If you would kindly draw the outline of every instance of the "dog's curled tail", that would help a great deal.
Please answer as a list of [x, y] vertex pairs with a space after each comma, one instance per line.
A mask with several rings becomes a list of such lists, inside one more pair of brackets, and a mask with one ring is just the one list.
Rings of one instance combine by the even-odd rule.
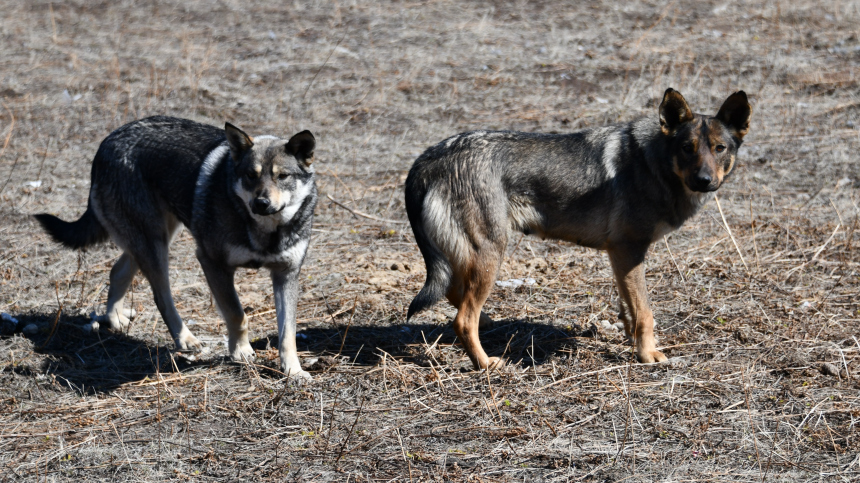
[[99, 221], [91, 207], [88, 208], [78, 221], [66, 222], [51, 214], [39, 214], [33, 215], [54, 240], [69, 248], [80, 249], [105, 241], [109, 238], [108, 233]]
[[410, 304], [407, 314], [407, 321], [414, 315], [432, 306], [446, 295], [451, 283], [452, 273], [451, 266], [442, 252], [426, 232], [422, 212], [427, 190], [426, 186], [413, 175], [414, 167], [405, 183], [405, 204], [407, 213], [417, 244], [425, 262], [427, 274], [425, 284]]

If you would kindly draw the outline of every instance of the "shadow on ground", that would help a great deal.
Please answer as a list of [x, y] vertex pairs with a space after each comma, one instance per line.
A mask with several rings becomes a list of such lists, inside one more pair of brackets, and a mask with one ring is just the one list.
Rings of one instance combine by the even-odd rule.
[[[126, 334], [104, 331], [87, 332], [82, 328], [89, 322], [85, 316], [63, 316], [54, 324], [55, 314], [35, 313], [17, 316], [18, 322], [14, 335], [6, 329], [2, 338], [21, 337], [31, 340], [33, 353], [43, 356], [37, 360], [10, 364], [11, 369], [22, 374], [40, 373], [57, 377], [61, 383], [82, 394], [109, 392], [126, 383], [140, 381], [159, 373], [181, 372], [200, 367], [212, 367], [229, 363], [222, 348], [214, 348], [212, 352], [201, 357], [187, 358], [173, 352], [172, 340], [146, 340]], [[311, 355], [305, 358], [306, 369], [312, 372], [330, 371], [337, 365], [348, 363], [354, 366], [374, 366], [384, 358], [391, 358], [424, 366], [441, 364], [463, 371], [469, 371], [473, 368], [459, 345], [450, 324], [390, 324], [373, 326], [308, 327], [300, 330], [297, 341], [299, 351]], [[593, 329], [582, 330], [577, 326], [563, 328], [549, 323], [524, 320], [500, 320], [481, 331], [481, 341], [489, 355], [503, 355], [510, 362], [527, 366], [544, 364], [553, 358], [564, 359], [575, 356], [578, 337], [594, 337]], [[277, 334], [252, 341], [253, 349], [273, 356], [278, 344]], [[281, 377], [277, 369], [277, 357], [258, 358], [257, 366], [272, 377]], [[602, 356], [619, 362], [625, 356], [608, 353]], [[21, 329], [32, 324], [39, 329], [25, 334]]]
[[[425, 366], [442, 364], [469, 372], [474, 369], [459, 344], [454, 345], [457, 340], [451, 325], [447, 324], [398, 324], [326, 327], [309, 327], [299, 332], [297, 343], [299, 351], [306, 351], [320, 357], [335, 358], [324, 361], [317, 367], [310, 366], [307, 370], [326, 370], [328, 365], [346, 362], [359, 365], [372, 366], [378, 364], [382, 358], [392, 358]], [[563, 329], [559, 326], [544, 322], [516, 319], [495, 321], [491, 326], [481, 329], [481, 342], [489, 356], [503, 355], [508, 362], [541, 365], [553, 358], [568, 358], [576, 352], [576, 337], [594, 337], [595, 333], [591, 329], [583, 331], [577, 326]], [[256, 340], [252, 345], [257, 351], [277, 347], [277, 335]]]
[[[196, 362], [180, 357], [173, 357], [172, 341], [147, 341], [126, 334], [106, 331], [87, 331], [83, 329], [90, 320], [84, 316], [62, 316], [57, 320], [55, 314], [33, 313], [14, 317], [19, 321], [13, 335], [5, 326], [2, 338], [21, 337], [31, 340], [32, 350], [37, 356], [35, 360], [12, 361], [12, 370], [22, 374], [39, 373], [56, 377], [64, 385], [81, 394], [108, 392], [125, 383], [143, 380], [159, 372], [170, 372], [183, 371], [195, 366], [212, 364], [213, 360]], [[33, 325], [33, 330], [27, 331], [21, 329]]]

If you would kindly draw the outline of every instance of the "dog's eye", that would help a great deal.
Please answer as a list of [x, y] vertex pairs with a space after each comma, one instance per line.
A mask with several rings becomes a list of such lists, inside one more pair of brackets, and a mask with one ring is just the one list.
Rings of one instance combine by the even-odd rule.
[[721, 153], [726, 150], [726, 146], [721, 144], [716, 146], [715, 150], [717, 153]]
[[289, 173], [281, 173], [278, 175], [278, 179], [282, 181], [287, 179], [291, 176], [290, 175]]
[[255, 179], [258, 177], [258, 173], [255, 171], [249, 171], [244, 175], [249, 179]]
[[682, 146], [683, 151], [688, 154], [694, 152], [694, 147], [692, 143], [687, 143]]

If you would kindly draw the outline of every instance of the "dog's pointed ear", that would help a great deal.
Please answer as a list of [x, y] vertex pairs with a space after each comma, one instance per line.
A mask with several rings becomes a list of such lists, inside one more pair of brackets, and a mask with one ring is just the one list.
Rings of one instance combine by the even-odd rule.
[[659, 116], [661, 129], [663, 133], [667, 135], [673, 133], [680, 125], [693, 119], [693, 114], [684, 97], [677, 91], [669, 87], [665, 92], [661, 103], [659, 107]]
[[311, 131], [305, 130], [291, 137], [285, 147], [286, 153], [295, 157], [306, 166], [310, 166], [313, 162], [314, 158], [315, 139]]
[[253, 146], [253, 141], [245, 132], [228, 122], [225, 122], [225, 130], [228, 143], [233, 159], [238, 163], [241, 159], [243, 154]]
[[748, 132], [752, 109], [747, 97], [744, 91], [738, 91], [729, 96], [723, 104], [715, 117], [733, 131], [738, 138], [742, 139]]

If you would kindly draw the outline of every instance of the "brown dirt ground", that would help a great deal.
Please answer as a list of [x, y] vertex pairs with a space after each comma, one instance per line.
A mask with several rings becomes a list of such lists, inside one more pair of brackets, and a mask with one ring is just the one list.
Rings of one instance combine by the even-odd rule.
[[[860, 206], [860, 5], [856, 2], [767, 1], [563, 2], [244, 2], [234, 1], [12, 2], [2, 0], [0, 82], [0, 310], [20, 319], [18, 328], [0, 324], [0, 480], [137, 481], [194, 480], [395, 481], [856, 481], [860, 474], [860, 339]], [[504, 372], [473, 373], [447, 322], [453, 311], [446, 303], [405, 325], [405, 308], [423, 282], [424, 269], [403, 212], [402, 185], [411, 161], [426, 147], [454, 133], [477, 128], [556, 132], [655, 115], [660, 96], [669, 85], [682, 91], [696, 110], [713, 114], [727, 94], [744, 88], [755, 106], [752, 127], [733, 177], [712, 201], [684, 227], [653, 247], [647, 263], [649, 290], [668, 364], [632, 365], [630, 346], [602, 321], [615, 322], [617, 298], [605, 255], [563, 243], [526, 238], [511, 246], [500, 279], [535, 277], [535, 285], [493, 291], [486, 310], [499, 322], [482, 336], [485, 348], [512, 361]], [[212, 351], [193, 360], [175, 357], [145, 280], [138, 276], [132, 292], [138, 314], [127, 334], [84, 333], [88, 312], [103, 310], [108, 272], [119, 251], [110, 244], [81, 254], [57, 248], [28, 215], [50, 211], [70, 220], [80, 215], [87, 201], [89, 164], [101, 138], [124, 123], [150, 114], [169, 114], [221, 125], [226, 119], [253, 133], [315, 132], [321, 195], [299, 309], [300, 351], [315, 380], [297, 387], [278, 374], [271, 289], [266, 272], [242, 271], [237, 284], [251, 316], [258, 364], [238, 365], [225, 361], [224, 326], [214, 309], [187, 232], [173, 245], [171, 277], [179, 310]], [[351, 209], [389, 222], [358, 216], [327, 199], [328, 195]]]

